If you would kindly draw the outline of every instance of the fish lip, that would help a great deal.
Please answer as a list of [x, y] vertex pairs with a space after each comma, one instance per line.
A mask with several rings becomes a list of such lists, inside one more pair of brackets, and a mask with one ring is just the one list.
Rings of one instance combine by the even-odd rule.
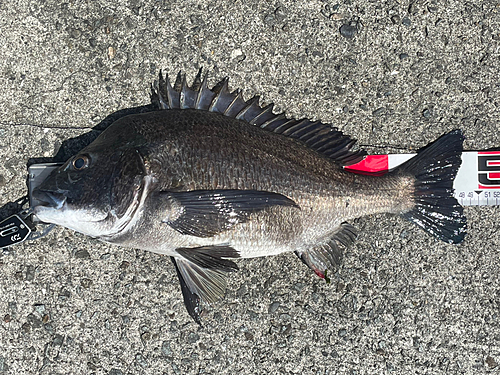
[[49, 208], [53, 208], [58, 210], [62, 208], [66, 202], [67, 198], [65, 194], [57, 192], [41, 190], [39, 189], [35, 189], [32, 194], [33, 198], [41, 202], [37, 205]]

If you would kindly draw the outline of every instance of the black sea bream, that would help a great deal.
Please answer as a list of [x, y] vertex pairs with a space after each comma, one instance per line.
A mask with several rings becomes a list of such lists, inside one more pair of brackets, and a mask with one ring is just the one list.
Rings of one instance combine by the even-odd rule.
[[448, 133], [399, 167], [381, 176], [360, 175], [345, 171], [342, 167], [363, 160], [364, 151], [351, 151], [355, 141], [330, 126], [317, 121], [288, 119], [283, 115], [273, 114], [271, 105], [261, 109], [256, 98], [244, 101], [239, 91], [229, 93], [226, 79], [210, 89], [199, 73], [191, 88], [179, 75], [173, 87], [161, 76], [153, 87], [152, 100], [158, 111], [124, 117], [112, 124], [92, 143], [51, 174], [33, 194], [43, 204], [33, 208], [36, 216], [43, 222], [58, 224], [106, 242], [171, 256], [178, 274], [185, 303], [190, 315], [199, 323], [204, 302], [210, 304], [223, 296], [226, 288], [225, 273], [238, 269], [233, 259], [257, 257], [293, 252], [321, 278], [335, 271], [341, 260], [343, 250], [355, 241], [356, 231], [347, 221], [365, 215], [383, 212], [399, 214], [438, 238], [450, 243], [460, 243], [465, 236], [466, 222], [462, 208], [453, 197], [453, 180], [461, 163], [463, 136], [459, 130]]

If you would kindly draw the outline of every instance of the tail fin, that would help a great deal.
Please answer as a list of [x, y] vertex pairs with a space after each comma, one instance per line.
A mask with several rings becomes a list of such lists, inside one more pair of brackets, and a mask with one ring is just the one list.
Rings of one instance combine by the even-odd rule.
[[412, 210], [402, 214], [403, 217], [421, 227], [426, 231], [445, 242], [456, 244], [462, 242], [466, 233], [466, 219], [463, 213], [463, 208], [453, 196], [453, 182], [461, 163], [461, 157], [464, 139], [461, 130], [455, 130], [446, 134], [425, 148], [419, 151], [417, 155], [397, 168], [393, 173], [400, 172], [413, 175], [416, 179], [415, 184], [414, 197], [415, 205]]

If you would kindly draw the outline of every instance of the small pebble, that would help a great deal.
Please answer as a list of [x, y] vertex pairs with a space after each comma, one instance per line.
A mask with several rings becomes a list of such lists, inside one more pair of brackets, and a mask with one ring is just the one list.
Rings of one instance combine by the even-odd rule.
[[8, 314], [4, 316], [4, 321], [5, 323], [9, 323], [11, 320], [11, 316]]
[[25, 333], [29, 333], [31, 330], [31, 325], [28, 323], [24, 323], [21, 327], [21, 328]]
[[53, 340], [52, 344], [55, 346], [61, 346], [63, 344], [64, 338], [62, 335], [58, 334], [56, 334]]
[[30, 323], [33, 327], [34, 328], [40, 328], [42, 324], [39, 318], [38, 318], [34, 315], [33, 314], [29, 314], [27, 318], [28, 323]]
[[429, 119], [432, 115], [431, 111], [427, 108], [425, 109], [424, 109], [422, 113], [425, 118]]
[[275, 18], [273, 14], [269, 13], [264, 16], [264, 23], [270, 26], [274, 24], [275, 20]]
[[71, 295], [69, 291], [64, 289], [62, 290], [61, 291], [59, 295], [59, 299], [62, 300], [67, 300], [70, 296]]
[[41, 316], [44, 313], [45, 309], [45, 305], [43, 304], [36, 304], [34, 307], [36, 312], [37, 311]]
[[279, 307], [280, 306], [280, 302], [273, 302], [270, 306], [269, 304], [268, 313], [272, 314], [272, 313], [276, 312], [276, 311]]
[[349, 24], [345, 24], [340, 27], [340, 34], [344, 37], [348, 39], [350, 39], [354, 37], [357, 31], [357, 29], [356, 27]]
[[173, 363], [172, 362], [171, 366], [174, 372], [174, 373], [178, 374], [182, 374], [181, 373], [179, 369], [178, 366]]
[[240, 297], [245, 296], [243, 295], [247, 294], [247, 289], [245, 285], [241, 286], [237, 291], [236, 294]]
[[283, 325], [281, 327], [280, 333], [285, 336], [288, 336], [292, 330], [290, 322], [289, 324]]
[[109, 48], [108, 46], [108, 56], [111, 60], [112, 59], [116, 56], [116, 48], [110, 46]]
[[401, 19], [400, 16], [396, 15], [395, 15], [391, 17], [391, 22], [392, 20], [393, 24], [399, 24], [401, 23]]
[[120, 369], [116, 369], [114, 368], [109, 371], [108, 375], [123, 375], [123, 373]]
[[402, 23], [403, 25], [408, 27], [411, 26], [411, 22], [409, 18], [408, 17], [404, 17], [402, 20]]
[[75, 39], [78, 39], [81, 35], [81, 31], [77, 29], [72, 29], [70, 33], [70, 36]]
[[26, 270], [26, 280], [29, 281], [33, 281], [35, 276], [35, 267], [32, 265], [27, 265]]
[[81, 280], [81, 286], [86, 289], [90, 288], [91, 284], [92, 286], [93, 281], [91, 279], [85, 278]]
[[188, 335], [188, 342], [190, 343], [194, 343], [198, 341], [200, 337], [199, 336], [199, 335], [193, 332]]
[[496, 363], [495, 359], [488, 355], [485, 361], [489, 368], [492, 369], [496, 367], [497, 367], [498, 364]]
[[80, 249], [75, 252], [75, 258], [79, 259], [83, 259], [90, 258], [90, 255], [86, 249]]
[[250, 341], [253, 340], [254, 336], [254, 335], [249, 332], [245, 332], [244, 334], [246, 339]]
[[143, 368], [147, 368], [148, 366], [148, 364], [144, 357], [143, 358], [142, 354], [138, 353], [135, 358], [136, 362]]
[[400, 60], [404, 60], [409, 58], [409, 55], [406, 53], [401, 53], [399, 56]]
[[375, 116], [380, 116], [386, 113], [386, 109], [385, 107], [381, 107], [377, 109], [372, 112], [372, 115]]
[[279, 318], [282, 320], [289, 320], [291, 319], [291, 315], [284, 313], [282, 314], [280, 314]]
[[307, 284], [303, 283], [299, 282], [300, 283], [296, 283], [293, 287], [296, 291], [300, 293], [302, 290], [306, 285]]
[[161, 351], [164, 356], [168, 357], [172, 355], [173, 353], [170, 347], [170, 346], [169, 342], [165, 341], [164, 340], [161, 347]]
[[259, 314], [251, 310], [247, 310], [247, 313], [251, 319], [255, 321], [259, 319]]

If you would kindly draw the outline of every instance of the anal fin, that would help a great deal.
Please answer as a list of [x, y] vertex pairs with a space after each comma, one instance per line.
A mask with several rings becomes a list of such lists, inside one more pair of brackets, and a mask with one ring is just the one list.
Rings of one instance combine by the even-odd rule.
[[175, 251], [184, 258], [202, 268], [228, 272], [235, 271], [239, 269], [236, 264], [230, 260], [224, 258], [239, 258], [240, 256], [236, 250], [228, 246], [202, 246], [204, 247], [188, 248], [179, 248]]
[[237, 251], [228, 246], [215, 246], [211, 247], [205, 246], [206, 247], [188, 248], [180, 248], [176, 250], [180, 257], [171, 257], [176, 269], [179, 279], [186, 309], [190, 315], [197, 323], [201, 325], [201, 316], [205, 304], [209, 305], [216, 302], [224, 297], [226, 289], [226, 282], [225, 273], [228, 272], [238, 270], [237, 264], [226, 258], [240, 258]]
[[321, 278], [326, 278], [328, 270], [331, 274], [337, 270], [340, 265], [343, 256], [342, 247], [349, 248], [355, 241], [357, 234], [356, 229], [351, 225], [347, 223], [342, 223], [333, 235], [328, 243], [319, 245], [305, 251], [297, 251], [295, 252], [298, 257]]

